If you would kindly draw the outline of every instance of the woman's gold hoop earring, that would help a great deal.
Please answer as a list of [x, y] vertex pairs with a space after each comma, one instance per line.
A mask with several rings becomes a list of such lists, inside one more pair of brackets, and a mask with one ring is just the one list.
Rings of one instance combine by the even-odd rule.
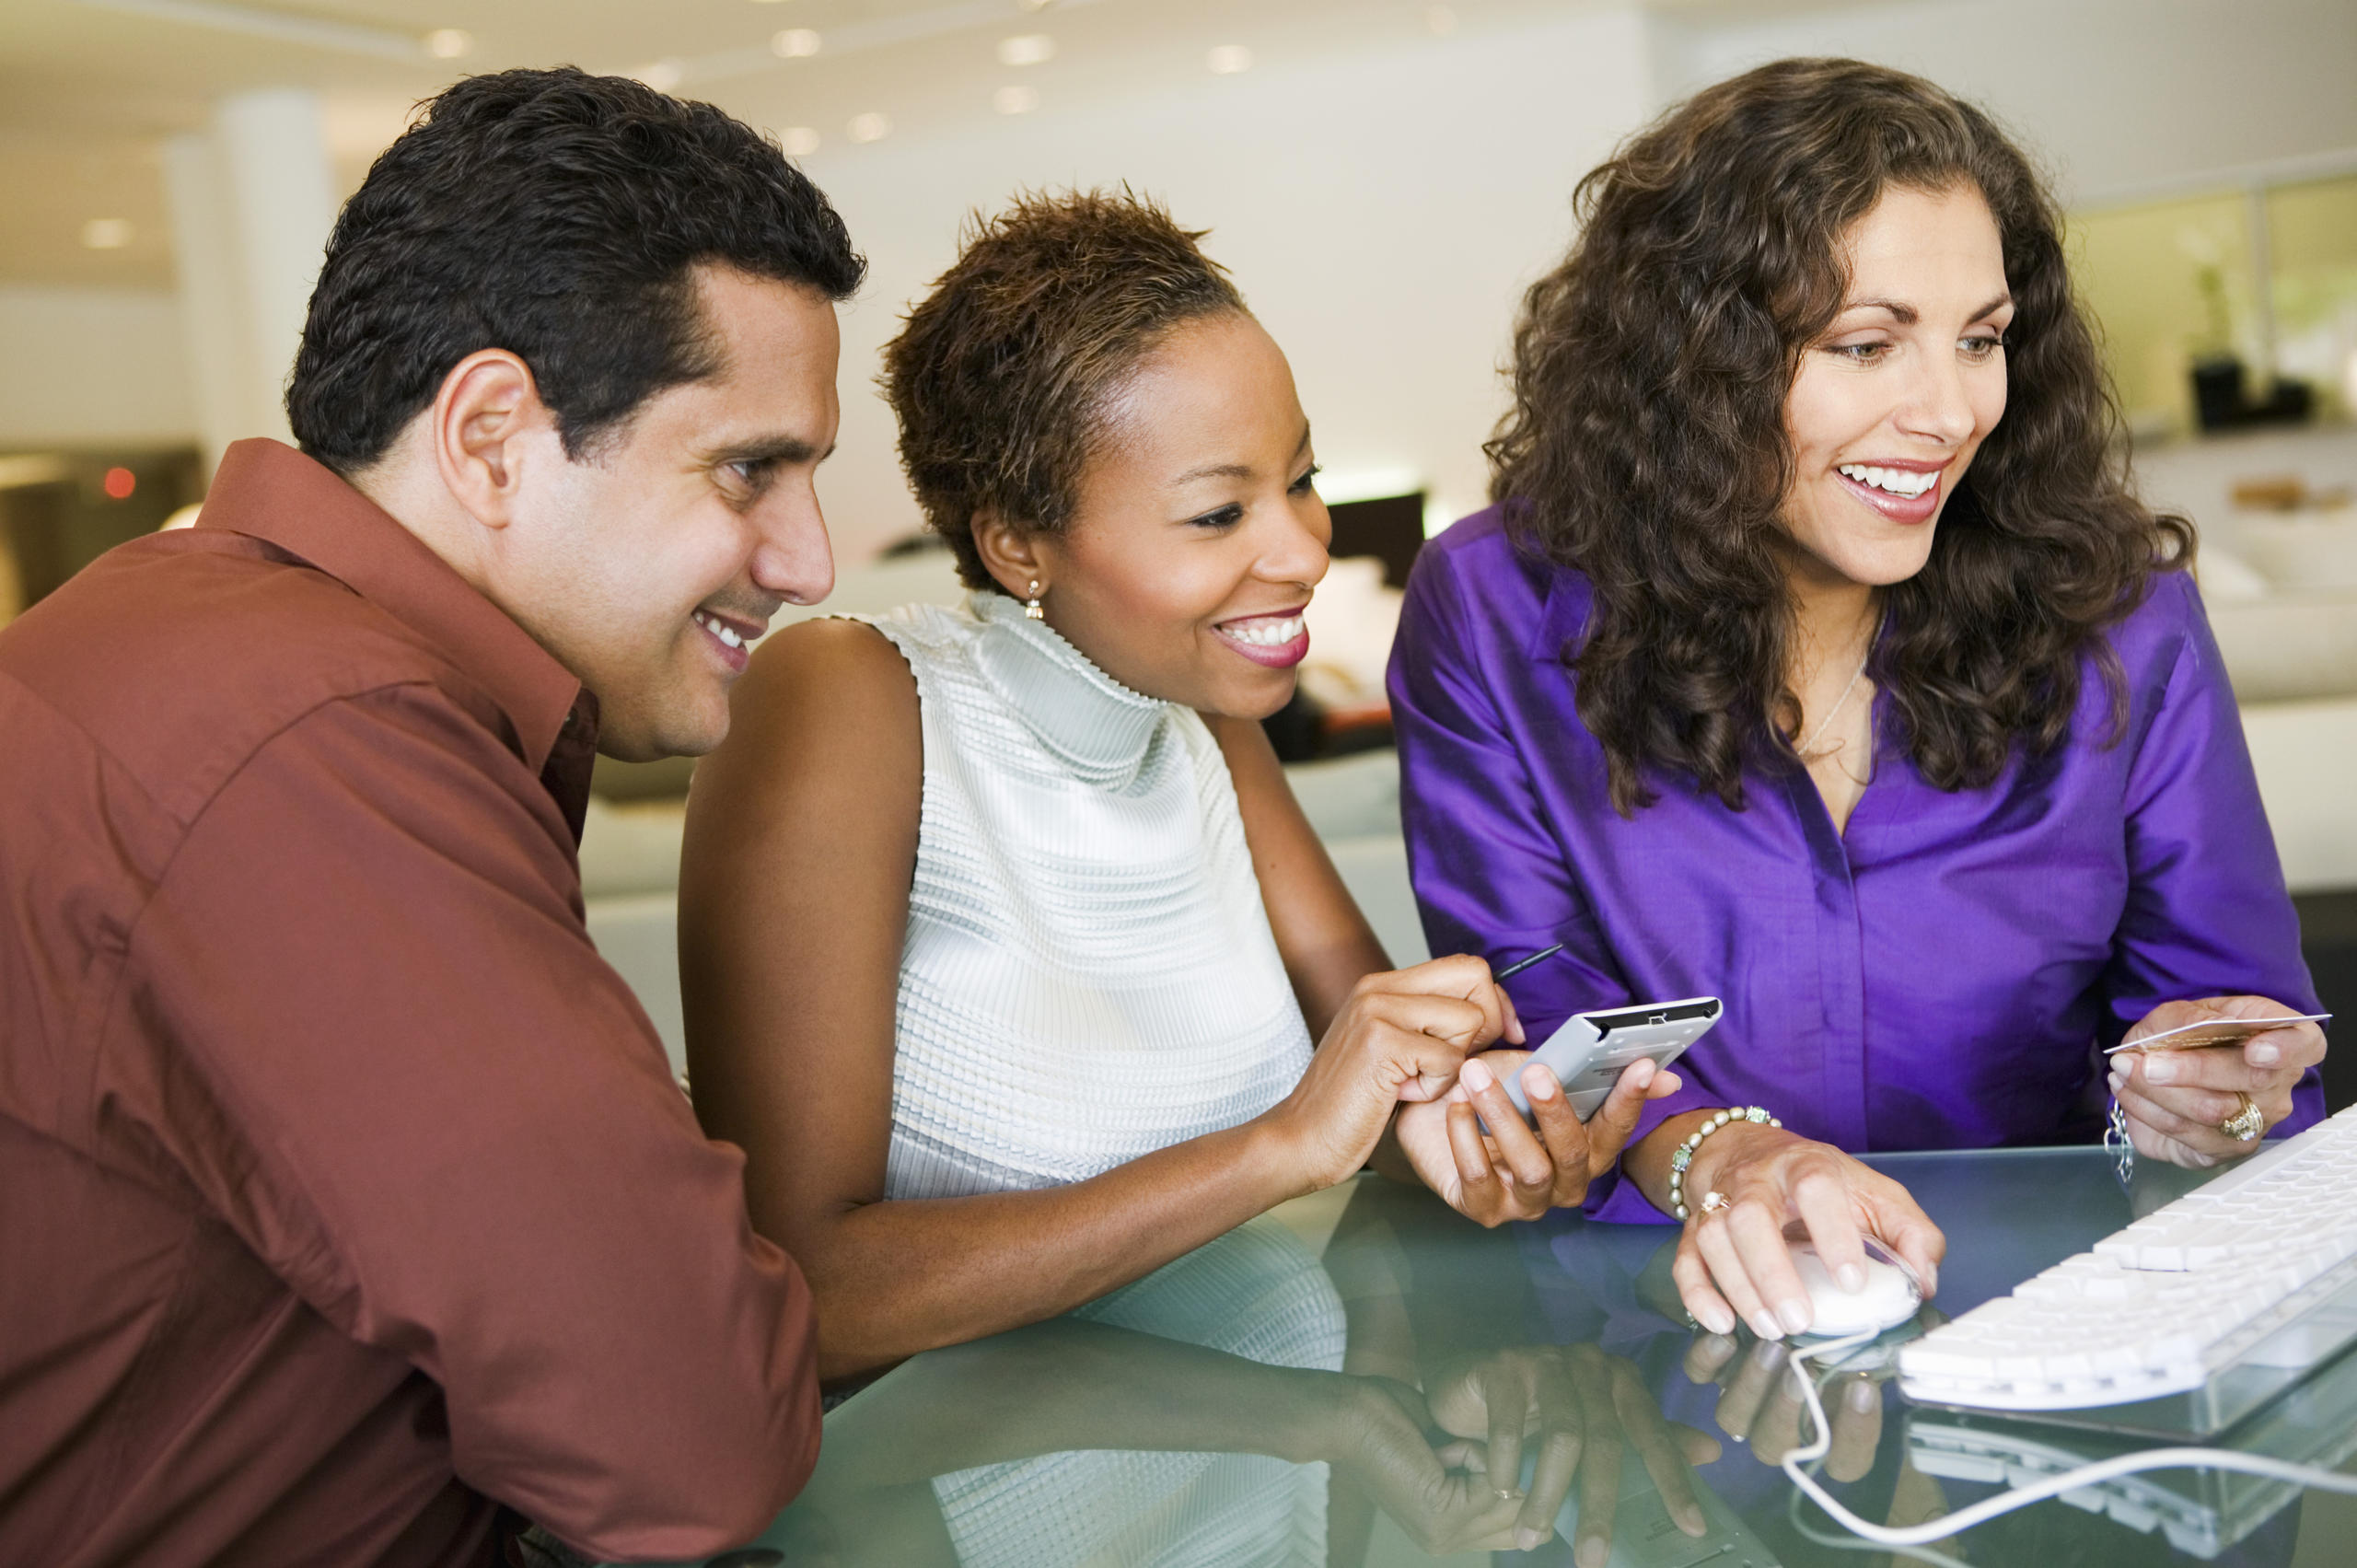
[[1036, 621], [1044, 621], [1044, 611], [1041, 600], [1041, 584], [1037, 578], [1029, 581], [1030, 597], [1025, 601], [1025, 612], [1028, 618]]

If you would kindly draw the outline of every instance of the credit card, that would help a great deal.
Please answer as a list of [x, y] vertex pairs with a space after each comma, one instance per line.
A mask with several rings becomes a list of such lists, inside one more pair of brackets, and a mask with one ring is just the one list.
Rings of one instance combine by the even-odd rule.
[[2174, 1050], [2238, 1043], [2269, 1029], [2304, 1023], [2327, 1023], [2333, 1015], [2323, 1013], [2316, 1015], [2276, 1016], [2254, 1019], [2213, 1019], [2199, 1021], [2107, 1049], [2106, 1056], [2126, 1050]]

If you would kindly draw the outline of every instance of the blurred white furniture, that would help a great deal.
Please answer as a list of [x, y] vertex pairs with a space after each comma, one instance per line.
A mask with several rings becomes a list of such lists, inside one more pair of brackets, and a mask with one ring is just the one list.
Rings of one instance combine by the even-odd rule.
[[2322, 516], [2237, 517], [2234, 529], [2204, 541], [2197, 570], [2214, 632], [2241, 706], [2246, 733], [2288, 882], [2295, 892], [2357, 888], [2357, 510], [2346, 508]]

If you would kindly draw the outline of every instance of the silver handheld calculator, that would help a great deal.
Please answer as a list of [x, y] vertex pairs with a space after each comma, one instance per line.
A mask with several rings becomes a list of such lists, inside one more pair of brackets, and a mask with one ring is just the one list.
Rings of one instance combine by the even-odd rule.
[[[1715, 997], [1701, 997], [1581, 1013], [1571, 1017], [1539, 1047], [1533, 1059], [1554, 1073], [1562, 1085], [1571, 1108], [1585, 1121], [1601, 1106], [1623, 1071], [1641, 1057], [1648, 1057], [1665, 1068], [1712, 1028], [1723, 1012], [1722, 1001]], [[1505, 1089], [1517, 1109], [1530, 1115], [1518, 1071], [1504, 1077]]]

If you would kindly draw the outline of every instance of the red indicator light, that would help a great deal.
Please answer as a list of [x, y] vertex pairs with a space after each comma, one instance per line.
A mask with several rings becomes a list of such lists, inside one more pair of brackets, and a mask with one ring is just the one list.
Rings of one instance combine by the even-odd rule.
[[103, 477], [103, 488], [107, 496], [118, 501], [129, 498], [136, 491], [136, 478], [133, 471], [122, 466], [108, 469]]

